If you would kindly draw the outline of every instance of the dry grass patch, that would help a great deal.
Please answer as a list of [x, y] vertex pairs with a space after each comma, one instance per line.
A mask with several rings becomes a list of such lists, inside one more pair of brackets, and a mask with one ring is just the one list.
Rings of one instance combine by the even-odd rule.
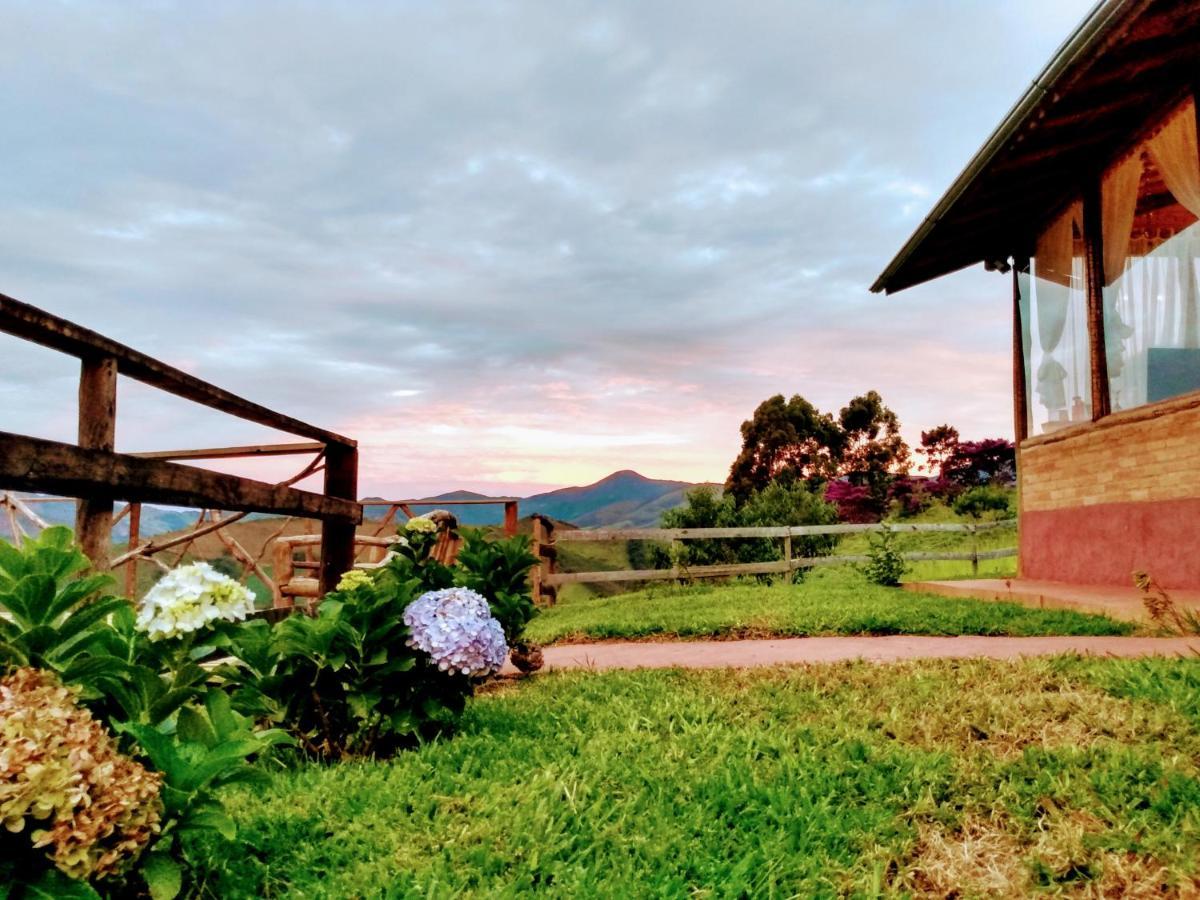
[[967, 815], [957, 827], [922, 822], [907, 865], [899, 871], [891, 886], [893, 890], [923, 897], [956, 898], [1005, 898], [1027, 896], [1037, 893], [1082, 898], [1200, 898], [1200, 879], [1175, 877], [1167, 866], [1152, 857], [1128, 852], [1114, 852], [1097, 847], [1097, 840], [1105, 826], [1089, 813], [1076, 811], [1043, 823], [1031, 840], [1018, 835], [1019, 828], [1005, 816]]
[[[1171, 707], [1137, 699], [1114, 696], [1097, 686], [1083, 682], [1050, 661], [1000, 663], [978, 660], [949, 662], [934, 666], [924, 662], [885, 666], [848, 665], [829, 687], [831, 694], [889, 738], [924, 749], [964, 753], [981, 749], [1002, 760], [1020, 756], [1028, 747], [1049, 750], [1162, 741], [1179, 747], [1181, 742], [1200, 760], [1200, 737], [1189, 720]], [[903, 682], [905, 690], [894, 688]]]

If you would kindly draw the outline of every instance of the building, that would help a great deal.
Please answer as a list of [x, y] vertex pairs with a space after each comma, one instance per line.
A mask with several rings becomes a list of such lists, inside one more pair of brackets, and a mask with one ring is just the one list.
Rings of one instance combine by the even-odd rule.
[[1133, 570], [1147, 571], [1164, 588], [1200, 589], [1200, 228], [1200, 171], [1196, 94], [1200, 87], [1200, 3], [1181, 0], [1104, 0], [1072, 34], [871, 288], [892, 293], [975, 264], [1006, 274], [1003, 293], [1013, 312], [1014, 424], [1018, 449], [1021, 578], [1130, 587]]

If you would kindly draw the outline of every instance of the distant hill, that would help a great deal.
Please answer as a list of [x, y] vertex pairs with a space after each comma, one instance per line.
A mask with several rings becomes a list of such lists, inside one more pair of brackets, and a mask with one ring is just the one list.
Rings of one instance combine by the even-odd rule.
[[[522, 519], [536, 512], [581, 527], [652, 527], [658, 525], [663, 511], [683, 505], [686, 492], [699, 485], [691, 482], [649, 479], [631, 470], [621, 470], [589, 485], [564, 488], [521, 499], [519, 509]], [[199, 510], [145, 504], [142, 510], [140, 532], [145, 537], [186, 529], [195, 522]], [[503, 517], [503, 506], [447, 506], [465, 526], [499, 524]], [[74, 504], [65, 503], [36, 504], [35, 511], [51, 524], [74, 525]], [[412, 506], [415, 513], [427, 513], [448, 500], [492, 499], [486, 495], [460, 489], [428, 498], [430, 503]], [[127, 519], [115, 528], [114, 538], [119, 542], [127, 539]], [[384, 507], [367, 509], [368, 519], [379, 519], [384, 513]], [[0, 537], [9, 537], [7, 519], [0, 515]], [[271, 517], [253, 514], [250, 521]]]
[[[651, 527], [658, 525], [663, 511], [682, 505], [688, 491], [699, 485], [691, 482], [649, 479], [631, 470], [621, 470], [589, 485], [564, 488], [521, 499], [519, 508], [522, 518], [538, 513], [582, 527]], [[502, 508], [498, 506], [448, 506], [464, 525], [496, 524], [502, 519]], [[438, 501], [469, 499], [487, 499], [486, 495], [465, 491], [455, 491], [428, 498], [430, 505], [413, 506], [413, 512], [424, 513], [436, 508]]]
[[[199, 515], [199, 510], [143, 504], [140, 521], [140, 534], [147, 536], [179, 530], [193, 524]], [[75, 502], [61, 502], [31, 504], [31, 509], [49, 524], [74, 526]], [[117, 524], [114, 530], [115, 539], [119, 541], [128, 540], [128, 518]], [[0, 537], [11, 538], [9, 523], [6, 516], [0, 516]], [[27, 498], [34, 495], [18, 493], [18, 497]], [[118, 511], [123, 504], [117, 503], [115, 507]], [[21, 520], [23, 528], [28, 524]]]
[[574, 523], [580, 527], [633, 527], [657, 525], [664, 510], [683, 504], [685, 493], [698, 485], [688, 482], [650, 479], [630, 470], [621, 470], [590, 485], [566, 488], [532, 496], [521, 502], [521, 515], [538, 513]]

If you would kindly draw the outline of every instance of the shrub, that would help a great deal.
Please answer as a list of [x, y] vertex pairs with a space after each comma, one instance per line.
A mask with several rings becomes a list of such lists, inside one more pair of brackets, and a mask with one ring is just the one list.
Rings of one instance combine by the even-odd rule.
[[525, 536], [490, 542], [482, 533], [467, 533], [456, 566], [450, 567], [430, 557], [438, 535], [419, 516], [405, 524], [393, 560], [373, 573], [351, 572], [319, 606], [314, 617], [293, 616], [272, 627], [263, 621], [247, 622], [232, 634], [227, 644], [236, 661], [221, 670], [238, 710], [288, 730], [307, 754], [322, 759], [388, 755], [453, 727], [474, 689], [474, 677], [494, 672], [504, 663], [509, 644], [516, 646], [535, 611], [525, 580], [534, 561]]
[[[212, 651], [225, 621], [205, 618], [195, 628], [149, 638], [147, 620], [139, 630], [129, 601], [104, 594], [112, 579], [87, 573], [88, 561], [73, 545], [69, 528], [50, 528], [19, 550], [0, 540], [0, 613], [0, 668], [37, 667], [71, 687], [72, 695], [115, 735], [119, 751], [132, 758], [146, 757], [161, 788], [162, 814], [157, 834], [126, 878], [132, 884], [144, 884], [156, 900], [172, 897], [181, 890], [190, 861], [183, 839], [199, 831], [214, 830], [232, 837], [233, 823], [224, 815], [216, 791], [224, 784], [256, 776], [248, 761], [285, 738], [280, 732], [255, 732], [250, 721], [235, 715], [221, 693], [208, 687], [208, 673], [196, 662]], [[100, 876], [102, 868], [69, 868], [70, 874]], [[87, 893], [80, 884], [69, 890], [60, 886], [50, 894]], [[209, 586], [228, 593], [230, 583], [219, 577]]]
[[993, 518], [1006, 516], [1011, 513], [1010, 503], [1013, 491], [994, 485], [981, 485], [964, 491], [955, 498], [952, 505], [953, 510], [960, 515], [977, 519], [981, 519], [990, 514]]
[[108, 731], [77, 703], [78, 691], [64, 686], [53, 673], [23, 667], [0, 679], [0, 824], [15, 837], [8, 839], [29, 849], [45, 849], [45, 856], [11, 875], [35, 883], [46, 875], [47, 862], [72, 879], [111, 879], [131, 866], [159, 830], [163, 807], [160, 792], [162, 777], [120, 752]]
[[[748, 527], [831, 524], [837, 521], [837, 510], [801, 481], [784, 483], [776, 481], [760, 491], [753, 491], [742, 506], [737, 506], [730, 495], [718, 496], [714, 490], [706, 486], [688, 492], [686, 505], [663, 513], [663, 528]], [[681, 566], [770, 561], [781, 559], [780, 542], [776, 539], [706, 539], [687, 542], [677, 560], [671, 559], [669, 563], [678, 562]], [[793, 554], [800, 556], [815, 556], [827, 553], [837, 544], [837, 536], [805, 536], [793, 538]], [[798, 570], [797, 577], [802, 576], [804, 570]]]
[[873, 583], [883, 586], [897, 586], [909, 568], [896, 544], [896, 536], [891, 530], [885, 530], [879, 533], [868, 535], [868, 562], [862, 565], [860, 569], [866, 578]]

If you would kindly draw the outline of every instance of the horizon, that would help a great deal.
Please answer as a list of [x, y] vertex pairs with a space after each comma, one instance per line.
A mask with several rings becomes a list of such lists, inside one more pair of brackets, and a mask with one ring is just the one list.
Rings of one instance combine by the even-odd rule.
[[[636, 4], [354, 7], [188, 4], [32, 6], [9, 11], [9, 85], [0, 106], [20, 128], [0, 151], [6, 174], [0, 211], [0, 291], [86, 326], [243, 396], [360, 441], [360, 495], [425, 497], [457, 489], [522, 496], [591, 483], [625, 468], [662, 481], [723, 482], [740, 445], [739, 426], [767, 396], [800, 394], [830, 413], [871, 388], [899, 415], [910, 448], [923, 430], [948, 421], [967, 438], [1012, 437], [1011, 311], [1008, 281], [976, 267], [888, 299], [867, 288], [1092, 2], [1006, 4], [762, 2], [737, 8], [698, 3], [686, 19]], [[8, 430], [61, 441], [74, 438], [76, 365], [55, 353], [0, 335], [0, 391]], [[119, 451], [278, 441], [278, 435], [121, 379]], [[288, 476], [299, 464], [266, 459], [211, 467], [270, 480]]]

